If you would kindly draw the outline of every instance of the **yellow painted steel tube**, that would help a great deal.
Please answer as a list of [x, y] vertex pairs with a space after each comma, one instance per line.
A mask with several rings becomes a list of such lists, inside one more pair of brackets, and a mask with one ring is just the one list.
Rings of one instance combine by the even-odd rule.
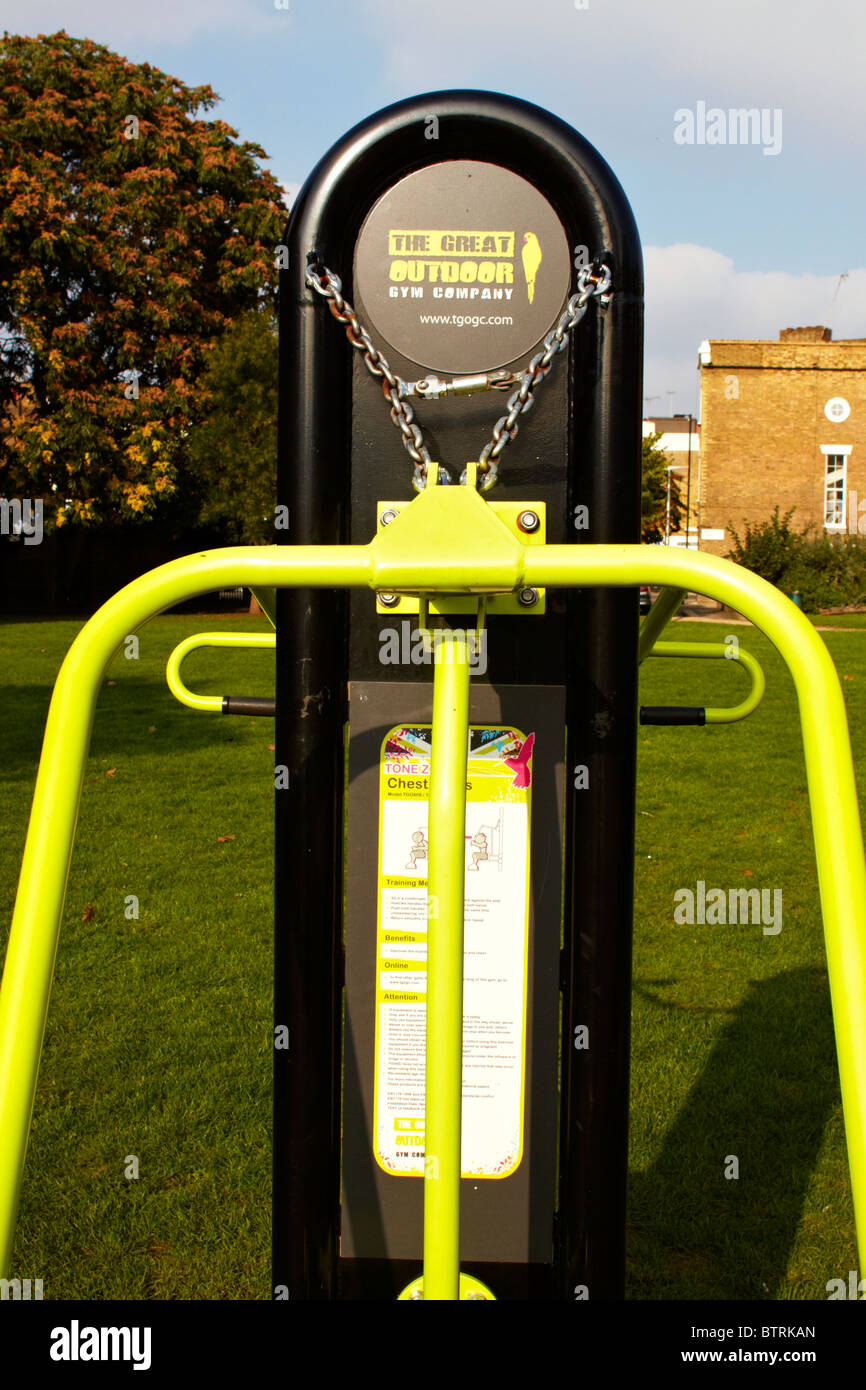
[[[784, 594], [752, 573], [724, 559], [696, 552], [668, 552], [656, 547], [600, 546], [581, 548], [580, 587], [631, 586], [642, 583], [678, 586], [719, 600], [751, 620], [770, 638], [789, 667], [798, 697], [812, 819], [853, 1198], [861, 1268], [866, 1268], [866, 866], [846, 711], [839, 679], [826, 645], [805, 616]], [[559, 544], [525, 551], [522, 579], [528, 585], [553, 587], [575, 582], [574, 547]]]
[[273, 632], [252, 634], [238, 633], [207, 632], [193, 635], [180, 642], [170, 655], [166, 668], [166, 681], [171, 692], [178, 701], [197, 711], [221, 712], [223, 704], [223, 696], [199, 695], [189, 690], [182, 679], [180, 672], [182, 663], [192, 651], [204, 647], [259, 648], [275, 648], [277, 635]]
[[707, 724], [736, 722], [754, 712], [762, 700], [767, 685], [762, 669], [755, 656], [738, 645], [734, 648], [728, 648], [722, 643], [699, 643], [657, 642], [647, 654], [651, 657], [687, 658], [732, 660], [742, 664], [751, 678], [751, 688], [746, 697], [736, 706], [724, 707], [706, 707], [705, 718]]
[[686, 596], [686, 591], [676, 587], [670, 587], [662, 590], [654, 602], [649, 612], [640, 625], [638, 641], [638, 662], [642, 662], [650, 653], [656, 641]]
[[272, 586], [261, 586], [251, 592], [273, 627], [276, 628], [276, 588]]
[[8, 1268], [19, 1191], [80, 794], [98, 690], [107, 665], [127, 635], [157, 613], [197, 594], [235, 585], [364, 585], [368, 580], [371, 555], [368, 547], [268, 547], [254, 546], [207, 552], [173, 561], [133, 581], [98, 610], [74, 641], [57, 678], [48, 716], [0, 992], [0, 1274]]
[[798, 695], [807, 770], [861, 1268], [866, 1266], [866, 870], [846, 714], [840, 683], [826, 646], [802, 613], [771, 585], [726, 560], [694, 552], [635, 546], [523, 546], [501, 536], [483, 503], [469, 488], [430, 488], [405, 513], [425, 522], [401, 533], [399, 520], [384, 532], [385, 545], [310, 547], [239, 547], [182, 558], [139, 578], [104, 605], [78, 636], [61, 669], [50, 707], [0, 996], [0, 1271], [8, 1267], [15, 1213], [83, 773], [98, 688], [106, 665], [128, 634], [163, 609], [211, 589], [236, 585], [351, 587], [421, 593], [452, 591], [510, 592], [525, 587], [632, 587], [645, 582], [703, 593], [740, 611], [766, 633], [789, 665]]
[[434, 634], [434, 681], [428, 833], [429, 840], [427, 958], [423, 1300], [459, 1300], [463, 989], [463, 967], [466, 779], [468, 747], [470, 673], [466, 632], [445, 630]]

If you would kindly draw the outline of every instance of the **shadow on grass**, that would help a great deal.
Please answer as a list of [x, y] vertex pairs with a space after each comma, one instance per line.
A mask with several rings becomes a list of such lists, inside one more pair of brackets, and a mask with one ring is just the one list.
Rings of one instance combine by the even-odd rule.
[[[104, 682], [100, 690], [89, 750], [94, 757], [121, 746], [129, 756], [217, 749], [237, 735], [239, 728], [249, 729], [251, 716], [234, 717], [210, 712], [195, 712], [175, 700], [165, 684], [156, 680], [127, 680], [110, 687]], [[0, 780], [11, 780], [29, 773], [35, 777], [53, 688], [33, 684], [6, 687], [2, 694], [3, 728], [0, 732]], [[261, 681], [231, 679], [225, 693], [250, 693], [243, 686], [261, 686]], [[148, 732], [151, 721], [157, 721], [160, 737], [156, 744]], [[262, 717], [258, 722], [264, 732], [273, 732], [273, 720]]]
[[[705, 1069], [667, 1133], [660, 1156], [648, 1171], [629, 1175], [628, 1297], [642, 1299], [757, 1299], [778, 1297], [778, 1284], [784, 1278], [827, 1119], [840, 1097], [827, 979], [824, 971], [806, 966], [754, 984], [716, 1043]], [[739, 1176], [726, 1178], [726, 1169], [733, 1171], [730, 1155], [738, 1160]], [[818, 1288], [807, 1296], [826, 1297]], [[654, 1001], [674, 1011], [678, 1005]]]

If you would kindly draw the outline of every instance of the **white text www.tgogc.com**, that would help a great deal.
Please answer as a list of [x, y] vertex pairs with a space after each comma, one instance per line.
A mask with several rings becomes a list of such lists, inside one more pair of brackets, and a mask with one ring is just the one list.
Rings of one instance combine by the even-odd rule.
[[419, 322], [423, 324], [439, 324], [459, 327], [466, 326], [490, 326], [511, 325], [513, 321], [511, 317], [505, 316], [467, 315], [451, 314], [449, 315], [419, 315]]

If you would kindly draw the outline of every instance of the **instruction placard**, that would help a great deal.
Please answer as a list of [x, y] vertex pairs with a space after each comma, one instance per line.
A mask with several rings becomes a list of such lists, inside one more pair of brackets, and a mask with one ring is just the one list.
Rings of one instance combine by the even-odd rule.
[[[533, 737], [513, 728], [474, 726], [470, 729], [466, 788], [465, 863], [462, 1169], [464, 1177], [503, 1178], [516, 1170], [522, 1157], [528, 943], [529, 817]], [[375, 1158], [391, 1174], [423, 1176], [425, 1092], [426, 974], [428, 932], [437, 926], [428, 919], [427, 872], [429, 849], [427, 804], [431, 751], [431, 726], [391, 728], [381, 747], [380, 767], [375, 1074]]]

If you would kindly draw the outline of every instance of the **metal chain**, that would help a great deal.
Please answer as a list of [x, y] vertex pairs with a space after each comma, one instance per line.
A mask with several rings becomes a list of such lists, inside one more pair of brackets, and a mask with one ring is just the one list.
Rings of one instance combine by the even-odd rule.
[[[352, 306], [341, 294], [342, 284], [338, 275], [321, 264], [317, 257], [312, 257], [306, 272], [306, 283], [328, 300], [328, 306], [335, 319], [346, 326], [347, 337], [352, 346], [362, 352], [367, 366], [372, 374], [383, 379], [383, 393], [391, 405], [391, 418], [401, 431], [404, 445], [416, 466], [413, 481], [417, 490], [422, 490], [426, 481], [427, 467], [432, 461], [411, 407], [405, 397], [407, 385], [392, 370], [387, 361], [375, 346], [366, 330], [360, 323]], [[444, 469], [440, 469], [440, 482], [450, 483], [451, 478]], [[320, 266], [323, 275], [314, 270], [316, 265]]]
[[551, 370], [555, 356], [568, 346], [568, 334], [585, 316], [590, 298], [597, 297], [604, 306], [610, 302], [611, 271], [602, 264], [594, 274], [594, 265], [578, 269], [578, 290], [569, 300], [557, 324], [545, 337], [542, 351], [532, 358], [524, 372], [519, 387], [508, 400], [508, 411], [494, 425], [492, 437], [481, 453], [479, 460], [479, 484], [482, 491], [492, 487], [497, 480], [500, 456], [506, 445], [514, 439], [518, 431], [517, 418], [531, 408], [534, 401], [533, 391]]
[[[518, 432], [517, 419], [534, 404], [533, 390], [550, 372], [556, 354], [568, 347], [568, 334], [585, 315], [590, 298], [598, 297], [603, 305], [610, 303], [611, 272], [606, 265], [582, 267], [578, 269], [578, 289], [568, 302], [556, 326], [545, 336], [543, 348], [530, 362], [520, 377], [506, 371], [457, 378], [445, 383], [432, 376], [416, 383], [407, 383], [395, 373], [359, 321], [351, 304], [342, 294], [341, 277], [324, 266], [316, 253], [309, 253], [305, 282], [326, 299], [334, 319], [345, 325], [349, 342], [361, 352], [372, 375], [382, 378], [383, 394], [391, 406], [390, 417], [402, 433], [403, 443], [415, 465], [412, 484], [418, 492], [426, 486], [427, 468], [432, 461], [407, 397], [412, 394], [431, 400], [450, 393], [457, 395], [487, 389], [508, 389], [519, 379], [519, 386], [509, 399], [507, 412], [494, 425], [492, 437], [481, 453], [479, 461], [479, 489], [485, 492], [497, 482], [500, 454]], [[450, 473], [440, 464], [439, 482], [451, 483]]]

